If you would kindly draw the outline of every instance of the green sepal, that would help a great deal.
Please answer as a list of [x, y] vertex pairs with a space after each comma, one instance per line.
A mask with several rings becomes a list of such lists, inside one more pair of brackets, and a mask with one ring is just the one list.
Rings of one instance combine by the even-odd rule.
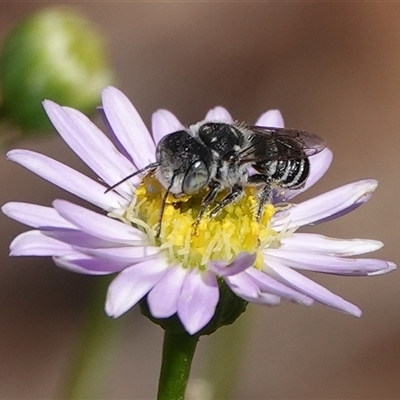
[[[215, 313], [210, 322], [201, 330], [195, 334], [196, 336], [209, 335], [213, 333], [220, 327], [232, 324], [246, 309], [248, 302], [235, 295], [223, 280], [219, 279], [220, 300], [217, 305]], [[142, 314], [149, 318], [153, 322], [172, 333], [179, 334], [187, 332], [176, 314], [171, 317], [163, 319], [161, 318], [154, 318], [151, 314], [148, 306], [147, 296], [139, 302]]]

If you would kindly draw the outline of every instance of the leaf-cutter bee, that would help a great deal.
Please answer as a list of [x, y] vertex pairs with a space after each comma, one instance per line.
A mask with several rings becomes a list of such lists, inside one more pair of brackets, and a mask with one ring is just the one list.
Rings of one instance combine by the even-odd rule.
[[224, 207], [240, 198], [245, 187], [254, 186], [258, 187], [259, 205], [255, 217], [260, 220], [264, 206], [271, 201], [274, 187], [285, 189], [299, 189], [303, 187], [309, 175], [310, 163], [308, 158], [322, 151], [326, 146], [325, 140], [314, 134], [294, 129], [251, 126], [240, 123], [227, 123], [203, 121], [176, 132], [164, 136], [156, 146], [156, 161], [126, 177], [106, 190], [110, 191], [123, 182], [139, 174], [153, 173], [166, 190], [164, 195], [160, 212], [159, 225], [156, 236], [160, 234], [162, 218], [168, 194], [171, 193], [178, 197], [182, 195], [194, 195], [204, 189], [209, 189], [204, 198], [195, 223], [196, 226], [221, 191], [226, 190], [227, 194], [210, 212], [210, 217], [217, 215]]

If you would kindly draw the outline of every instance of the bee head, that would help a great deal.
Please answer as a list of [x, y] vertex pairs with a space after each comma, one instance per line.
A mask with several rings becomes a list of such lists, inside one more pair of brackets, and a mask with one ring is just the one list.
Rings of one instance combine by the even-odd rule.
[[157, 178], [168, 191], [176, 195], [185, 194], [191, 195], [196, 193], [206, 187], [211, 178], [212, 172], [211, 168], [212, 164], [212, 156], [210, 150], [184, 130], [181, 130], [170, 134], [163, 137], [157, 146], [156, 153], [156, 158], [160, 165], [157, 169], [156, 174]]

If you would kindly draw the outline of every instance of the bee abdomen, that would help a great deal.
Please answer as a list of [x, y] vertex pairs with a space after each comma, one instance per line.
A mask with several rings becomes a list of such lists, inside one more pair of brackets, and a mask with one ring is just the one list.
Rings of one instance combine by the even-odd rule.
[[264, 171], [267, 171], [269, 175], [276, 184], [281, 187], [286, 188], [294, 189], [302, 187], [308, 177], [310, 168], [308, 158], [298, 160], [270, 161], [265, 163], [263, 167]]

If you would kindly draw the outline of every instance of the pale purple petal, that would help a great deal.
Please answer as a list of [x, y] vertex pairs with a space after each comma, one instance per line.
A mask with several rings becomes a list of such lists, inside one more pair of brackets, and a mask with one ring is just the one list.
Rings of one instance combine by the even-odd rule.
[[368, 276], [375, 276], [382, 275], [397, 269], [397, 265], [395, 263], [388, 261], [386, 261], [387, 265], [388, 265], [387, 269], [377, 270], [379, 271], [369, 273]]
[[190, 269], [181, 267], [181, 265], [177, 265], [169, 269], [169, 270], [148, 294], [147, 301], [151, 314], [156, 318], [167, 318], [178, 312], [178, 301], [182, 291], [182, 288], [186, 279], [190, 272]]
[[[88, 142], [88, 146], [86, 150], [86, 160], [79, 154], [78, 154], [102, 179], [105, 182], [110, 185], [115, 183], [136, 171], [137, 169], [130, 159], [120, 153], [111, 141], [105, 135], [102, 131], [93, 124], [89, 124], [91, 121], [83, 114], [76, 110], [71, 108], [63, 107], [66, 113], [71, 119], [77, 127], [78, 134], [77, 140], [80, 141], [79, 135], [86, 138], [86, 142]], [[123, 194], [130, 200], [132, 196], [132, 187], [127, 183], [123, 183], [115, 190]], [[85, 149], [82, 149], [81, 154], [85, 154]]]
[[55, 200], [53, 203], [54, 208], [57, 210], [59, 214], [82, 230], [96, 237], [117, 243], [136, 245], [144, 244], [146, 237], [145, 233], [122, 222], [97, 213], [64, 200]]
[[201, 271], [196, 268], [191, 271], [184, 283], [180, 297], [178, 301], [178, 315], [184, 327], [189, 334], [194, 334], [207, 325], [214, 315], [216, 306], [219, 299], [219, 290], [217, 281], [213, 272], [209, 271]]
[[211, 270], [221, 277], [224, 277], [237, 274], [245, 270], [250, 267], [254, 264], [256, 258], [256, 254], [245, 253], [241, 253], [230, 263], [224, 261], [210, 262], [207, 269]]
[[75, 226], [75, 229], [59, 229], [43, 230], [42, 233], [47, 236], [52, 238], [63, 242], [75, 247], [83, 247], [89, 249], [105, 249], [110, 248], [121, 247], [122, 244], [111, 241], [105, 240], [87, 233], [78, 229]]
[[[60, 106], [53, 102], [47, 100], [43, 103], [46, 111], [52, 123], [64, 140], [77, 155], [105, 182], [110, 185], [120, 180], [135, 171], [136, 169], [125, 157], [121, 155], [115, 147], [99, 128], [98, 128], [84, 115], [78, 111], [70, 108]], [[131, 199], [132, 189], [126, 183], [118, 186], [115, 190], [128, 199]]]
[[56, 210], [51, 207], [42, 206], [34, 204], [18, 202], [8, 202], [1, 208], [3, 213], [9, 217], [31, 227], [43, 229], [60, 228], [69, 229], [73, 229], [76, 227], [59, 215]]
[[349, 314], [355, 316], [360, 317], [362, 313], [358, 307], [352, 304], [313, 281], [309, 279], [297, 272], [274, 260], [268, 263], [268, 269], [271, 269], [266, 273], [271, 273], [272, 270], [278, 279], [287, 285], [321, 303]]
[[326, 173], [330, 166], [333, 158], [333, 152], [328, 148], [326, 148], [319, 153], [309, 158], [310, 164], [310, 173], [303, 188], [294, 190], [278, 190], [274, 192], [274, 203], [276, 203], [289, 200], [308, 189], [312, 186]]
[[268, 293], [273, 294], [298, 303], [309, 306], [315, 302], [311, 298], [278, 281], [267, 274], [255, 268], [249, 268], [246, 272], [250, 277], [256, 281], [259, 287], [262, 292], [266, 291]]
[[282, 116], [281, 111], [273, 109], [275, 110], [270, 110], [262, 114], [258, 119], [255, 125], [258, 126], [266, 127], [283, 128], [284, 126], [284, 121]]
[[10, 256], [61, 256], [69, 254], [73, 252], [72, 246], [70, 245], [45, 235], [41, 232], [37, 230], [33, 230], [31, 231], [25, 232], [17, 236], [10, 245]]
[[282, 239], [280, 249], [291, 251], [299, 251], [313, 253], [318, 253], [328, 255], [347, 256], [351, 256], [363, 254], [375, 251], [383, 247], [383, 243], [375, 240], [361, 239], [349, 239], [349, 240], [333, 238], [317, 234], [305, 233], [295, 233], [290, 236]]
[[125, 263], [121, 263], [117, 261], [113, 261], [101, 259], [76, 252], [76, 253], [60, 257], [53, 257], [55, 264], [61, 268], [77, 273], [89, 275], [106, 275], [121, 271], [127, 268], [129, 265]]
[[250, 268], [245, 272], [234, 275], [225, 277], [224, 279], [227, 284], [234, 293], [241, 298], [249, 302], [270, 306], [276, 305], [280, 303], [280, 297], [274, 294], [262, 292], [260, 288], [260, 283], [249, 274], [246, 272], [255, 268]]
[[[73, 230], [49, 230], [43, 231], [36, 230], [23, 233], [16, 237], [10, 246], [11, 256], [25, 256], [29, 255], [42, 256], [59, 256], [78, 252], [106, 259], [116, 260], [119, 262], [123, 262], [127, 265], [135, 263], [134, 261], [139, 262], [141, 256], [144, 259], [146, 254], [160, 252], [159, 248], [152, 247], [148, 248], [130, 246], [122, 248], [121, 247], [115, 248], [116, 244], [99, 239], [84, 232]], [[114, 258], [110, 257], [114, 254]]]
[[184, 127], [174, 114], [167, 110], [161, 109], [153, 113], [152, 118], [152, 131], [154, 142], [157, 144], [161, 139], [163, 137], [168, 134], [184, 129]]
[[134, 165], [133, 162], [132, 158], [130, 155], [122, 145], [119, 141], [112, 128], [105, 114], [103, 106], [99, 106], [98, 105], [97, 110], [100, 114], [103, 122], [106, 128], [108, 134], [112, 142], [120, 154], [121, 154]]
[[229, 124], [233, 122], [233, 119], [229, 112], [224, 108], [220, 106], [218, 106], [208, 111], [207, 115], [206, 113], [205, 121], [218, 122], [228, 123]]
[[372, 197], [373, 193], [368, 193], [362, 198], [356, 202], [352, 205], [344, 209], [339, 209], [337, 212], [330, 215], [325, 218], [319, 219], [311, 224], [313, 225], [320, 224], [328, 222], [339, 218], [347, 214], [352, 212], [365, 203]]
[[253, 299], [249, 298], [249, 299], [244, 298], [244, 300], [257, 304], [263, 305], [266, 306], [275, 306], [280, 304], [281, 303], [281, 299], [279, 296], [267, 293], [260, 292], [259, 296], [257, 298]]
[[77, 248], [82, 252], [89, 255], [106, 259], [124, 261], [133, 265], [150, 259], [156, 260], [157, 259], [156, 255], [161, 251], [159, 247], [151, 246], [127, 246], [125, 247], [99, 248]]
[[146, 166], [154, 160], [155, 152], [155, 146], [150, 134], [139, 114], [129, 100], [124, 94], [114, 87], [108, 87], [102, 90], [102, 101], [105, 114], [113, 131], [122, 145], [131, 156], [136, 167], [140, 169]]
[[292, 268], [311, 271], [338, 275], [357, 276], [365, 276], [378, 273], [382, 271], [389, 272], [390, 267], [387, 261], [376, 259], [363, 259], [343, 258], [339, 257], [313, 253], [294, 251], [284, 251], [280, 249], [268, 249], [265, 253], [265, 261], [268, 265], [273, 260]]
[[113, 280], [108, 289], [105, 309], [107, 314], [112, 317], [117, 318], [123, 314], [132, 307], [139, 301], [157, 284], [167, 271], [168, 264], [165, 259], [152, 260], [141, 263], [128, 268], [123, 271]]
[[118, 194], [114, 192], [105, 193], [106, 187], [98, 183], [75, 170], [61, 163], [41, 154], [27, 150], [20, 150], [12, 150], [7, 153], [7, 158], [21, 165], [45, 179], [69, 192], [105, 210], [110, 211], [118, 209], [123, 205], [127, 205], [126, 200]]
[[301, 226], [319, 223], [329, 218], [330, 219], [344, 214], [365, 203], [371, 196], [377, 185], [377, 180], [363, 180], [343, 186], [293, 206], [282, 216], [275, 214], [272, 228], [279, 231], [288, 225], [293, 226]]
[[259, 296], [260, 292], [259, 284], [247, 274], [243, 272], [238, 274], [224, 277], [224, 279], [227, 284], [235, 294], [242, 298], [246, 298], [247, 299], [251, 298], [255, 299]]

